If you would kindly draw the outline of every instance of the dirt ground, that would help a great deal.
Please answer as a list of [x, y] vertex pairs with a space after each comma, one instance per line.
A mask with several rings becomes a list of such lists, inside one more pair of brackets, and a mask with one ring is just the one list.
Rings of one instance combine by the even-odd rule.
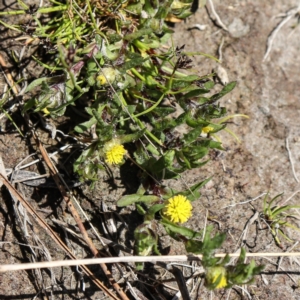
[[[212, 13], [211, 6], [199, 10], [185, 22], [175, 26], [174, 44], [180, 46], [185, 44], [185, 51], [208, 53], [219, 57], [230, 81], [237, 81], [237, 87], [220, 102], [232, 113], [248, 114], [249, 119], [235, 117], [228, 127], [241, 139], [239, 144], [226, 132], [220, 135], [225, 151], [210, 153], [211, 161], [204, 167], [184, 173], [181, 179], [169, 184], [184, 187], [213, 176], [212, 180], [202, 190], [202, 198], [193, 203], [193, 216], [186, 225], [195, 230], [203, 229], [208, 215], [208, 223], [227, 233], [227, 239], [221, 251], [235, 252], [243, 245], [248, 252], [276, 252], [287, 251], [300, 252], [298, 242], [300, 235], [294, 230], [286, 230], [287, 235], [294, 241], [290, 242], [281, 237], [282, 249], [276, 245], [269, 230], [257, 213], [263, 212], [263, 193], [269, 192], [272, 197], [284, 192], [280, 200], [295, 205], [299, 204], [300, 176], [300, 78], [300, 28], [297, 17], [293, 15], [275, 36], [269, 55], [264, 60], [268, 38], [281, 21], [300, 3], [295, 0], [243, 1], [213, 0], [214, 7], [228, 31], [221, 28]], [[129, 208], [119, 210], [115, 204], [122, 194], [135, 192], [137, 185], [135, 168], [125, 166], [120, 173], [114, 173], [114, 180], [104, 174], [92, 192], [86, 185], [76, 189], [77, 196], [94, 226], [105, 236], [111, 240], [132, 249], [133, 230], [142, 220], [140, 216]], [[23, 271], [0, 274], [0, 299], [106, 299], [86, 278], [82, 280], [75, 268], [56, 268], [51, 271]], [[298, 258], [261, 258], [256, 261], [266, 265], [264, 272], [253, 284], [239, 288], [209, 292], [200, 284], [191, 291], [191, 299], [300, 299], [299, 281], [300, 277]], [[49, 258], [53, 260], [66, 258], [37, 225], [27, 225], [28, 234], [24, 236], [24, 226], [19, 224], [11, 198], [6, 190], [2, 189], [0, 201], [0, 262], [5, 264], [23, 262]], [[90, 253], [81, 241], [65, 230], [66, 224], [75, 225], [70, 215], [66, 213], [57, 190], [28, 187], [20, 185], [31, 204], [66, 241], [78, 257], [90, 257]], [[1, 117], [0, 152], [6, 168], [13, 168], [35, 150], [31, 139], [22, 138], [6, 118]], [[178, 289], [175, 282], [167, 282], [165, 287], [146, 286], [133, 280], [133, 287], [141, 291], [140, 299], [172, 299]], [[195, 70], [201, 76], [218, 69], [217, 64], [202, 56], [194, 56]], [[0, 52], [6, 59], [11, 49], [20, 49], [21, 42], [15, 42], [2, 27], [0, 33], [5, 39], [0, 46]], [[161, 249], [168, 249], [168, 254], [185, 254], [183, 246], [166, 236], [161, 239]], [[41, 129], [42, 140], [49, 151], [62, 146], [58, 141], [54, 142], [48, 132]], [[41, 166], [32, 166], [27, 170], [46, 173]], [[22, 129], [22, 120], [16, 112], [13, 116]], [[104, 235], [103, 223], [110, 229], [110, 235]], [[98, 277], [104, 278], [96, 266], [92, 269]], [[2, 73], [0, 91], [5, 86]], [[84, 282], [86, 286], [84, 293], [79, 287]], [[64, 167], [71, 168], [72, 158]], [[60, 220], [64, 225], [56, 224], [53, 219]], [[163, 270], [158, 268], [154, 272], [163, 274]], [[111, 272], [117, 276], [118, 272], [113, 268]], [[66, 134], [71, 128], [63, 128]], [[295, 224], [300, 226], [300, 222], [295, 219]], [[183, 274], [188, 277], [190, 270]], [[30, 48], [25, 56], [30, 56]], [[120, 285], [125, 286], [121, 278]], [[91, 231], [91, 238], [96, 240]], [[22, 244], [30, 244], [31, 248]], [[25, 220], [23, 215], [19, 220]]]

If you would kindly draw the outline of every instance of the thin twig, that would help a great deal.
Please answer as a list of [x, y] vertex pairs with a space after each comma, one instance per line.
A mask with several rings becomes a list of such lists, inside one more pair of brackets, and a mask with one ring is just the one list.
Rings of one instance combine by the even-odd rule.
[[221, 42], [218, 49], [219, 59], [219, 60], [222, 64], [222, 50], [224, 43], [224, 37], [222, 36]]
[[[39, 149], [45, 161], [45, 162], [49, 169], [53, 179], [61, 193], [64, 200], [73, 217], [76, 222], [79, 229], [86, 243], [95, 257], [99, 257], [99, 252], [92, 241], [89, 237], [84, 225], [79, 215], [72, 202], [72, 200], [74, 201], [76, 197], [69, 196], [66, 189], [67, 185], [63, 179], [50, 159], [48, 154], [46, 150], [40, 141], [35, 131], [32, 131], [33, 136], [37, 146]], [[100, 267], [115, 290], [123, 300], [129, 300], [127, 296], [113, 277], [110, 271], [104, 263], [100, 263]]]
[[249, 299], [251, 300], [252, 298], [248, 291], [244, 288], [240, 286], [236, 285], [235, 284], [234, 288], [239, 288], [244, 292], [245, 292]]
[[[64, 266], [87, 265], [94, 265], [104, 263], [122, 263], [145, 262], [170, 262], [174, 261], [178, 262], [183, 261], [188, 262], [186, 261], [202, 260], [202, 255], [169, 255], [167, 256], [130, 256], [116, 257], [94, 258], [85, 259], [69, 260], [62, 260], [47, 262], [30, 263], [14, 264], [4, 264], [0, 265], [0, 273], [9, 271], [24, 270], [42, 268], [59, 267]], [[300, 256], [300, 252], [284, 252], [272, 253], [268, 252], [266, 253], [261, 252], [257, 253], [246, 253], [246, 257], [279, 257], [283, 256], [288, 257]], [[215, 254], [215, 258], [216, 257], [224, 258], [227, 254], [225, 253], [221, 253], [219, 254]], [[228, 257], [239, 257], [240, 253], [230, 253]]]
[[280, 206], [283, 206], [284, 205], [293, 198], [296, 194], [300, 192], [300, 190], [298, 190], [294, 192], [288, 199], [281, 203], [280, 202]]
[[[76, 258], [71, 251], [59, 237], [45, 221], [38, 215], [34, 209], [22, 196], [10, 183], [1, 173], [0, 175], [0, 179], [9, 191], [13, 197], [21, 203], [32, 216], [34, 219], [48, 234], [56, 243], [58, 245], [63, 249], [68, 256], [74, 260], [76, 260]], [[114, 295], [101, 281], [97, 279], [94, 275], [87, 267], [83, 265], [84, 266], [80, 266], [88, 277], [102, 290], [104, 291], [113, 299], [119, 300], [119, 298]], [[74, 265], [78, 265], [76, 262]]]
[[217, 13], [214, 8], [214, 5], [212, 0], [208, 0], [209, 3], [211, 8], [212, 13], [214, 16], [219, 26], [223, 28], [226, 31], [228, 31], [228, 29], [221, 20], [218, 14]]
[[267, 58], [272, 48], [273, 43], [276, 36], [280, 30], [293, 16], [297, 14], [300, 9], [300, 5], [297, 5], [299, 6], [290, 10], [285, 14], [285, 18], [278, 24], [269, 36], [268, 38], [267, 45], [267, 49], [264, 56], [263, 61], [264, 62]]
[[[11, 88], [15, 95], [18, 95], [20, 89], [16, 83], [14, 82], [13, 77], [9, 71], [9, 70], [5, 61], [2, 56], [1, 54], [0, 57], [0, 61], [1, 69], [5, 78], [7, 82]], [[2, 68], [3, 66], [3, 70]]]
[[[41, 159], [37, 159], [25, 165], [19, 166], [21, 164], [19, 163], [17, 167], [15, 167], [16, 170], [20, 170], [24, 169], [41, 161], [43, 160]], [[52, 152], [54, 153], [49, 154], [50, 159], [51, 158], [60, 152], [72, 147], [74, 147], [74, 145], [70, 144], [66, 144], [68, 145], [62, 146], [59, 150]], [[35, 152], [27, 157], [28, 158], [36, 154]], [[9, 175], [11, 174], [13, 170], [12, 170], [8, 172], [7, 175]]]
[[294, 164], [292, 159], [292, 155], [290, 150], [289, 147], [288, 136], [286, 139], [286, 148], [288, 152], [289, 159], [291, 164], [293, 175], [296, 181], [299, 183], [299, 179], [298, 179], [295, 171]]
[[233, 204], [230, 205], [222, 208], [222, 209], [235, 206], [238, 205], [245, 204], [253, 201], [258, 199], [264, 195], [268, 193], [263, 192], [265, 193], [263, 193], [260, 195], [252, 199], [246, 201]]
[[[276, 270], [277, 271], [279, 271], [280, 267], [283, 271], [283, 268], [281, 268], [281, 264], [283, 260], [284, 257], [283, 256], [281, 257], [280, 258], [278, 262], [278, 264]], [[290, 251], [289, 252], [298, 245], [299, 242], [297, 241], [293, 246], [289, 247], [290, 248], [286, 251]], [[274, 279], [278, 273], [275, 273], [274, 277], [273, 275], [273, 281]], [[294, 282], [296, 281], [292, 278], [292, 279]]]
[[[280, 265], [279, 268], [279, 269], [284, 272], [285, 272], [288, 277], [296, 284], [297, 284], [297, 281], [290, 275], [288, 271], [284, 270]], [[263, 258], [272, 264], [277, 266], [278, 264], [273, 262], [272, 260], [265, 257], [263, 257]]]
[[255, 221], [259, 218], [259, 213], [257, 210], [252, 217], [248, 220], [246, 225], [240, 238], [239, 237], [239, 241], [241, 238], [242, 244], [243, 246], [246, 242], [247, 236], [249, 229], [249, 228], [254, 222]]

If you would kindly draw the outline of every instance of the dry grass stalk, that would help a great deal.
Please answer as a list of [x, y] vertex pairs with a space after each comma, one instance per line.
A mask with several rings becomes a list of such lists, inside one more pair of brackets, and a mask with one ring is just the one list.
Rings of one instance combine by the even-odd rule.
[[[48, 153], [33, 130], [33, 136], [40, 151], [45, 161], [56, 184], [59, 189], [66, 204], [78, 226], [83, 237], [88, 246], [95, 257], [99, 257], [99, 252], [89, 237], [87, 232], [79, 215], [73, 204], [69, 195], [68, 195], [65, 187], [66, 185], [50, 159]], [[115, 290], [123, 300], [129, 300], [128, 298], [119, 285], [115, 280], [105, 264], [100, 262], [100, 266], [110, 283], [114, 288]]]
[[[63, 242], [59, 237], [45, 221], [38, 215], [34, 209], [22, 196], [10, 183], [1, 173], [0, 175], [0, 179], [10, 192], [13, 197], [18, 200], [31, 215], [34, 219], [49, 235], [65, 252], [71, 259], [76, 260], [76, 258], [71, 251]], [[85, 266], [80, 266], [85, 274], [102, 290], [113, 299], [120, 299], [114, 295], [100, 280], [96, 278], [92, 272]], [[74, 264], [77, 265], [79, 264]]]
[[[117, 257], [95, 258], [86, 259], [70, 260], [63, 260], [47, 262], [31, 263], [16, 264], [8, 265], [0, 265], [0, 273], [2, 272], [32, 269], [41, 268], [58, 267], [65, 266], [88, 265], [93, 265], [103, 263], [121, 263], [144, 262], [174, 262], [174, 261], [178, 262], [197, 261], [202, 259], [202, 255], [169, 255], [167, 256], [129, 256]], [[290, 252], [266, 253], [261, 252], [257, 253], [246, 253], [246, 257], [291, 257], [300, 256], [300, 252]], [[240, 253], [230, 253], [229, 256], [232, 257], [239, 257]], [[227, 255], [225, 253], [215, 254], [215, 257], [224, 257]]]

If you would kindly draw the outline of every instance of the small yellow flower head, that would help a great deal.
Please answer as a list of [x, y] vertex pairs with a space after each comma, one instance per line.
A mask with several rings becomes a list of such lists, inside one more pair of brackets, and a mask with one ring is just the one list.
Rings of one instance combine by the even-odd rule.
[[206, 134], [214, 130], [215, 129], [211, 126], [207, 126], [203, 128], [202, 129], [202, 133], [206, 133]]
[[46, 106], [43, 110], [42, 108], [42, 110], [45, 115], [46, 116], [50, 114], [49, 110], [48, 110]]
[[217, 279], [218, 281], [219, 276], [221, 276], [219, 282], [215, 288], [219, 289], [220, 288], [225, 288], [227, 285], [226, 270], [224, 267], [220, 266], [218, 266], [209, 268], [208, 269], [206, 273], [206, 283], [209, 285], [216, 283]]
[[103, 149], [106, 163], [110, 164], [111, 165], [115, 165], [119, 164], [123, 162], [124, 155], [125, 155], [127, 151], [125, 150], [123, 145], [120, 144], [118, 140], [111, 140], [110, 142], [106, 143]]
[[97, 75], [97, 80], [99, 84], [99, 85], [103, 85], [106, 84], [107, 81], [104, 75], [99, 75], [98, 77]]
[[102, 69], [100, 74], [96, 77], [97, 81], [97, 83], [99, 86], [106, 85], [110, 83], [111, 84], [115, 81], [119, 72], [113, 68], [109, 67]]
[[165, 206], [163, 210], [163, 215], [164, 215], [173, 222], [178, 223], [176, 222], [182, 223], [186, 222], [191, 216], [192, 206], [190, 202], [186, 197], [181, 195], [177, 195], [167, 200]]

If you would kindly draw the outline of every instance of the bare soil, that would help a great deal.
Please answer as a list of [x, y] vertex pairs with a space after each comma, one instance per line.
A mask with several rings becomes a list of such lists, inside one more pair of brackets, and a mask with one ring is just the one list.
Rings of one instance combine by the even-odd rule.
[[[297, 17], [293, 17], [280, 29], [273, 42], [269, 56], [263, 61], [267, 46], [268, 37], [289, 11], [299, 4], [296, 0], [245, 1], [213, 0], [214, 8], [229, 31], [223, 29], [210, 17], [212, 10], [208, 3], [208, 9], [201, 8], [185, 22], [175, 26], [174, 44], [180, 46], [185, 44], [185, 51], [206, 53], [218, 56], [222, 41], [222, 64], [230, 81], [237, 81], [237, 87], [220, 102], [231, 114], [240, 113], [248, 115], [249, 119], [237, 117], [228, 126], [240, 139], [240, 144], [226, 132], [220, 135], [225, 151], [210, 152], [211, 161], [204, 167], [184, 173], [181, 179], [167, 184], [185, 187], [211, 176], [212, 180], [202, 190], [202, 197], [193, 204], [193, 216], [186, 225], [195, 230], [203, 230], [206, 221], [217, 229], [227, 232], [227, 239], [221, 251], [236, 252], [242, 245], [249, 252], [274, 252], [289, 251], [300, 252], [298, 242], [300, 234], [294, 230], [284, 229], [293, 242], [281, 238], [281, 249], [276, 245], [269, 229], [259, 215], [263, 207], [263, 193], [269, 192], [272, 197], [283, 192], [282, 202], [294, 195], [287, 203], [295, 205], [299, 204], [300, 152], [300, 57], [300, 28], [297, 24]], [[115, 206], [116, 202], [123, 194], [135, 192], [138, 185], [138, 170], [128, 162], [120, 171], [114, 170], [110, 176], [103, 173], [94, 190], [84, 185], [75, 190], [79, 202], [97, 230], [107, 238], [133, 251], [133, 229], [142, 222], [142, 218], [132, 208], [120, 209]], [[85, 277], [81, 280], [80, 273], [74, 268], [55, 268], [51, 270], [23, 271], [0, 274], [0, 299], [107, 299]], [[17, 210], [8, 192], [3, 187], [0, 199], [0, 263], [3, 264], [65, 258], [64, 254], [35, 223], [23, 225], [24, 212]], [[200, 278], [196, 279], [196, 286], [191, 292], [191, 299], [300, 299], [299, 282], [299, 261], [295, 258], [262, 258], [256, 261], [266, 265], [264, 272], [250, 285], [239, 288], [209, 292], [204, 287]], [[65, 229], [76, 230], [75, 222], [65, 208], [57, 189], [28, 187], [19, 183], [21, 190], [38, 213], [56, 230], [78, 257], [92, 257], [83, 241]], [[22, 138], [7, 117], [1, 117], [0, 152], [5, 168], [13, 168], [29, 155], [37, 151], [31, 136]], [[141, 299], [172, 299], [178, 289], [176, 282], [169, 273], [171, 281], [154, 287], [154, 283], [147, 276], [163, 280], [164, 269], [147, 265], [144, 274], [139, 277], [139, 283], [123, 268]], [[15, 65], [10, 59], [12, 50], [20, 51], [24, 42], [13, 39], [17, 35], [0, 27], [0, 54], [5, 58], [13, 74]], [[185, 254], [183, 246], [164, 234], [159, 226], [155, 230], [163, 234], [160, 247], [164, 254]], [[193, 55], [195, 73], [204, 75], [218, 68], [218, 64], [201, 55]], [[65, 144], [66, 139], [52, 141], [50, 133], [41, 128], [38, 132], [49, 153]], [[64, 157], [59, 157], [60, 168], [72, 172], [73, 157], [66, 159], [71, 151]], [[37, 65], [24, 65], [28, 76], [40, 77]], [[10, 114], [22, 131], [26, 129], [18, 110]], [[39, 164], [27, 169], [41, 174], [45, 173], [45, 165]], [[24, 63], [33, 52], [35, 47], [28, 47], [24, 55]], [[105, 282], [103, 274], [94, 265], [91, 270]], [[101, 250], [101, 245], [90, 230], [91, 237]], [[204, 30], [196, 29], [197, 24], [206, 25]], [[120, 279], [120, 285], [126, 289], [125, 279]], [[111, 272], [118, 278], [118, 272], [113, 266]], [[57, 126], [67, 133], [73, 129]], [[5, 82], [2, 72], [1, 94]], [[118, 255], [120, 251], [111, 249], [113, 255]], [[140, 281], [147, 281], [150, 285], [144, 285]], [[36, 153], [29, 161], [38, 158]], [[186, 277], [191, 275], [183, 268]], [[64, 223], [54, 223], [53, 218]], [[300, 226], [297, 218], [293, 224]], [[85, 291], [80, 288], [84, 281]], [[4, 21], [14, 23], [12, 18]], [[58, 124], [66, 120], [57, 120]]]

